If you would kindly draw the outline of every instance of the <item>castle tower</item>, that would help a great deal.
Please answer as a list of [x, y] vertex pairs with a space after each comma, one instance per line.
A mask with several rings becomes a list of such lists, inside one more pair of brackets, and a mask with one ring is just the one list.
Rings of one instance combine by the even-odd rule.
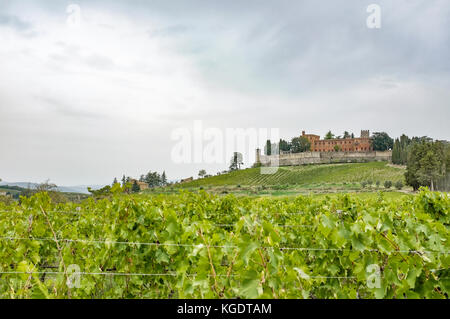
[[369, 130], [361, 130], [361, 138], [369, 138], [370, 136]]
[[261, 151], [258, 147], [256, 150], [256, 163], [259, 164], [260, 164], [260, 159]]

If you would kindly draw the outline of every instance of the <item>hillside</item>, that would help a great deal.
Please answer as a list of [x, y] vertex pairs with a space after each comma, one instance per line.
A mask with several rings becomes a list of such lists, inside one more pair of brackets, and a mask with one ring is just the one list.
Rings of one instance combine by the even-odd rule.
[[295, 185], [304, 185], [322, 183], [356, 183], [370, 180], [374, 182], [379, 181], [382, 183], [387, 180], [394, 182], [399, 181], [404, 181], [404, 169], [390, 166], [385, 162], [371, 162], [369, 163], [329, 164], [282, 167], [278, 169], [277, 173], [269, 175], [262, 175], [259, 168], [251, 168], [217, 176], [194, 180], [194, 181], [177, 185], [177, 187], [190, 188], [190, 187], [211, 186], [240, 185], [284, 185], [288, 184]]

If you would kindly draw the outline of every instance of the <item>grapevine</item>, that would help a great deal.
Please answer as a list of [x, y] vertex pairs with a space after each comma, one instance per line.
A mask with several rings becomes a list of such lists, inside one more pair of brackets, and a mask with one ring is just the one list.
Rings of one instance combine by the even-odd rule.
[[449, 198], [446, 193], [435, 193], [424, 189], [418, 195], [386, 200], [382, 193], [372, 199], [361, 199], [347, 194], [322, 199], [306, 196], [291, 198], [256, 198], [212, 195], [202, 191], [195, 193], [184, 191], [171, 195], [118, 195], [107, 199], [95, 200], [91, 198], [81, 203], [54, 204], [44, 192], [11, 205], [0, 204], [0, 298], [325, 298], [448, 298], [450, 285]]

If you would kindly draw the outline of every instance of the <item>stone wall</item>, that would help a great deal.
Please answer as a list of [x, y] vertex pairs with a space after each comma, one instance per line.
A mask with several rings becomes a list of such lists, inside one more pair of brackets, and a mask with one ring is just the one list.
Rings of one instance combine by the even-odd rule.
[[[392, 155], [392, 151], [386, 151], [382, 152], [378, 151], [369, 151], [365, 152], [306, 152], [289, 154], [273, 155], [268, 156], [266, 155], [259, 155], [260, 163], [264, 166], [291, 166], [310, 164], [351, 163], [356, 163], [378, 161], [391, 161]], [[277, 158], [278, 160], [278, 165], [277, 164]]]

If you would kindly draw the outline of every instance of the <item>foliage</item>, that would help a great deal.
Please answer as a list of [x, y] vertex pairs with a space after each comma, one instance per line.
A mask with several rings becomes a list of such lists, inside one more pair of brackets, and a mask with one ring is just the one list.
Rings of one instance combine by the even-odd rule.
[[141, 190], [139, 185], [138, 185], [136, 180], [135, 180], [132, 185], [131, 191], [134, 193], [136, 193], [140, 191]]
[[198, 174], [198, 175], [201, 179], [203, 177], [207, 174], [206, 170], [202, 169], [201, 169]]
[[238, 170], [239, 170], [241, 165], [243, 165], [243, 158], [242, 154], [238, 152], [234, 152], [234, 153], [230, 161], [230, 165], [229, 168], [231, 171]]
[[427, 186], [434, 190], [437, 184], [442, 190], [446, 190], [450, 189], [450, 186], [445, 183], [439, 185], [439, 181], [445, 180], [450, 173], [450, 146], [444, 142], [436, 141], [425, 141], [423, 140], [419, 142], [413, 142], [409, 154], [407, 168], [405, 174], [406, 183], [411, 186], [416, 190], [421, 186]]
[[372, 142], [373, 150], [376, 151], [385, 151], [393, 148], [393, 144], [394, 142], [392, 138], [385, 132], [374, 132], [372, 136]]
[[271, 141], [269, 140], [266, 141], [265, 151], [265, 155], [272, 155], [271, 145]]
[[279, 150], [282, 151], [289, 151], [291, 150], [291, 146], [290, 143], [282, 139], [280, 139], [279, 142]]
[[[235, 197], [231, 195], [217, 197], [202, 191], [197, 194], [182, 192], [176, 195], [143, 196], [139, 195], [119, 195], [96, 201], [89, 199], [80, 204], [53, 204], [45, 192], [24, 199], [21, 205], [6, 206], [0, 203], [0, 209], [7, 212], [0, 215], [0, 232], [10, 238], [0, 240], [0, 298], [298, 298], [447, 298], [450, 286], [445, 271], [450, 265], [447, 249], [450, 236], [448, 229], [450, 198], [445, 194], [434, 193], [424, 189], [416, 196], [407, 196], [394, 200], [385, 198], [383, 192], [371, 199], [363, 200], [347, 195], [317, 199], [301, 196], [291, 200], [284, 199]], [[66, 281], [72, 282], [74, 265], [81, 273], [77, 287], [69, 287]]]
[[324, 138], [326, 140], [334, 139], [335, 137], [335, 136], [331, 131], [331, 130], [327, 132]]
[[392, 181], [388, 180], [384, 182], [384, 186], [387, 190], [388, 189], [392, 187]]
[[306, 137], [302, 136], [300, 137], [294, 137], [291, 141], [291, 149], [292, 153], [306, 152], [311, 150], [311, 143]]
[[397, 181], [395, 184], [396, 189], [401, 190], [403, 187], [403, 183], [401, 181]]
[[237, 171], [233, 171], [229, 173], [202, 179], [198, 179], [191, 182], [180, 184], [176, 186], [186, 188], [190, 187], [207, 186], [235, 185], [239, 184], [244, 185], [266, 185], [295, 184], [302, 185], [314, 183], [356, 182], [359, 183], [376, 177], [382, 180], [392, 180], [390, 181], [404, 180], [404, 169], [388, 166], [386, 162], [370, 162], [368, 163], [325, 164], [319, 165], [310, 165], [286, 167], [279, 167], [277, 171], [273, 174], [261, 174], [261, 168], [251, 168]]

